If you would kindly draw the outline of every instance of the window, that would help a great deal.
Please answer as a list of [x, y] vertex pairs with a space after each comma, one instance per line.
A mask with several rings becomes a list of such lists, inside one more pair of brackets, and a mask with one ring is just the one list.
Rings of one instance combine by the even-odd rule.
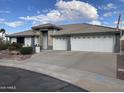
[[19, 43], [24, 44], [24, 37], [17, 37], [17, 43]]

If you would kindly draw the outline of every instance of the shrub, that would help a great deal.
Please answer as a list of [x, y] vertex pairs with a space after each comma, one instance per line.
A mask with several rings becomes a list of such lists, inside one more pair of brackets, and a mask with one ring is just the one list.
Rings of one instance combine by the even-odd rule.
[[8, 49], [9, 45], [9, 43], [3, 43], [1, 44], [0, 45], [0, 50], [4, 50]]
[[11, 51], [13, 50], [17, 50], [18, 49], [14, 46], [12, 46], [10, 45], [8, 49]]
[[9, 47], [10, 52], [12, 50], [20, 50], [22, 48], [22, 44], [13, 42]]
[[24, 55], [27, 54], [32, 54], [33, 52], [33, 48], [31, 47], [24, 47], [20, 49], [20, 53]]

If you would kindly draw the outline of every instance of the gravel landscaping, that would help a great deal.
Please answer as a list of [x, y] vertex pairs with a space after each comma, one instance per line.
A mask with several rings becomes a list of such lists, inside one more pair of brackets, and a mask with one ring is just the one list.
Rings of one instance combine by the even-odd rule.
[[22, 54], [16, 55], [11, 53], [7, 50], [2, 50], [4, 51], [0, 51], [0, 59], [14, 60], [22, 61], [27, 59], [31, 58], [32, 55], [20, 55]]

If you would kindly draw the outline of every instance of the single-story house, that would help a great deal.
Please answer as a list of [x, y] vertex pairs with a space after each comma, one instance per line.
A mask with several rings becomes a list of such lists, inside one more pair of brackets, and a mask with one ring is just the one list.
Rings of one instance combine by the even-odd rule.
[[58, 26], [53, 24], [47, 23], [49, 24], [45, 24], [32, 27], [31, 30], [20, 32], [8, 35], [6, 36], [10, 38], [10, 43], [15, 42], [24, 44], [24, 46], [30, 46], [34, 47], [37, 45], [39, 45], [43, 51], [44, 50], [50, 49], [53, 50], [60, 50], [77, 51], [85, 51], [102, 52], [119, 52], [120, 50], [120, 35], [122, 31], [117, 31], [116, 28], [109, 27], [96, 25], [86, 24], [84, 23], [80, 24], [76, 24], [60, 25]]

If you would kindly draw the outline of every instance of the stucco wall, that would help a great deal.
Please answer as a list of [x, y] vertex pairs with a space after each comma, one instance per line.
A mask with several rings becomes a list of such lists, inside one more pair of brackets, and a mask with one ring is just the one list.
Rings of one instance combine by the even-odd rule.
[[36, 45], [39, 45], [39, 37], [34, 37], [34, 42], [35, 40], [34, 44]]
[[43, 34], [44, 33], [40, 32], [39, 41], [39, 43], [42, 49], [43, 43]]
[[58, 30], [50, 30], [52, 31], [48, 31], [48, 49], [53, 49], [53, 38], [50, 36]]
[[32, 42], [31, 37], [25, 37], [24, 40], [24, 46], [31, 46], [31, 40]]
[[17, 42], [17, 38], [11, 38], [11, 43], [16, 42]]
[[[39, 45], [39, 37], [24, 37], [24, 45], [25, 47], [33, 45], [32, 44], [32, 38], [34, 38], [34, 45]], [[17, 38], [11, 38], [11, 43], [16, 42], [17, 42]]]

